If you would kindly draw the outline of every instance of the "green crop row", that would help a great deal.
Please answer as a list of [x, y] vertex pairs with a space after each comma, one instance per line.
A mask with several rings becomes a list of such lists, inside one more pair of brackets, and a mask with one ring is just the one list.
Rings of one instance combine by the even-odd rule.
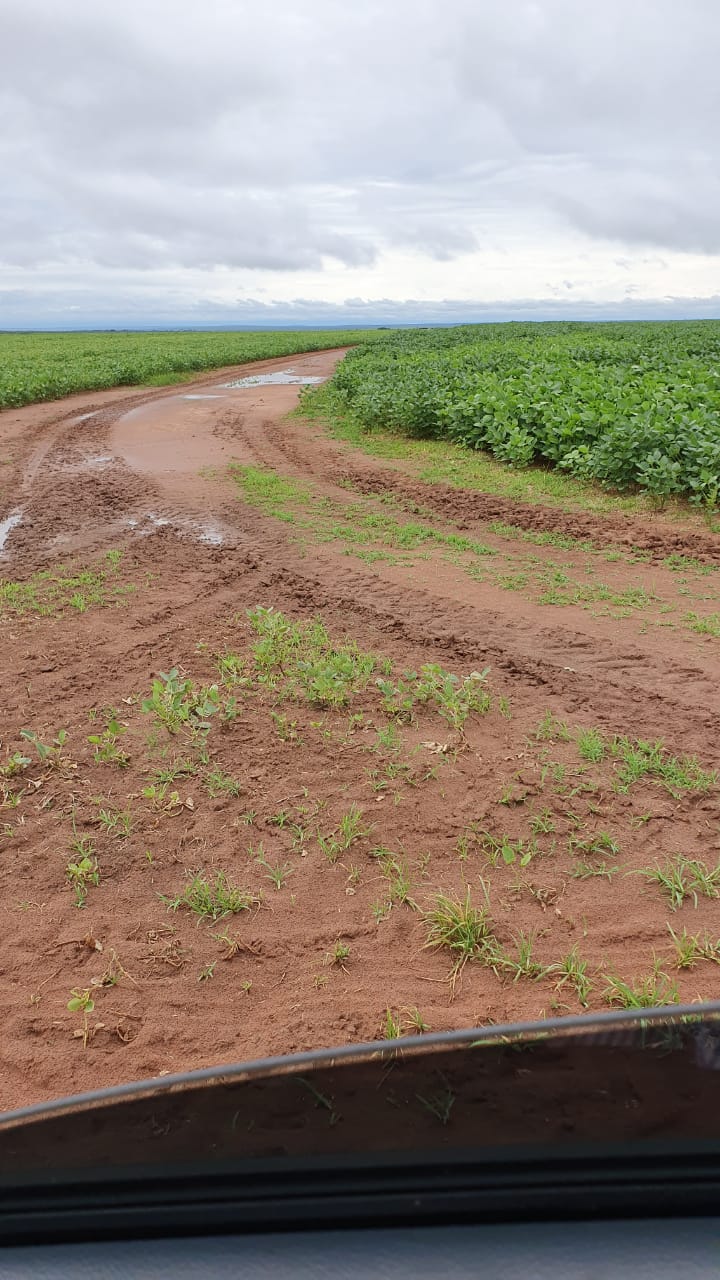
[[373, 336], [363, 331], [315, 331], [211, 332], [141, 332], [25, 333], [0, 333], [0, 409], [58, 398], [74, 392], [140, 384], [170, 375], [196, 372], [261, 359], [286, 356], [352, 344]]
[[661, 500], [675, 493], [714, 508], [720, 499], [720, 321], [616, 324], [557, 323], [488, 325], [434, 330], [392, 331], [354, 350], [337, 370], [333, 382], [365, 428], [385, 427], [417, 436], [449, 438], [468, 447], [490, 451], [497, 459], [521, 468], [534, 463], [561, 467], [570, 473], [618, 489], [640, 488]]

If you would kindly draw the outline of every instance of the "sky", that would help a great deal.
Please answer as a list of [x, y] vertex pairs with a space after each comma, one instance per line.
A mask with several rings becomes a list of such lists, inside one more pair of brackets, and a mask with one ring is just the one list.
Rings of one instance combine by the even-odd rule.
[[404, 0], [125, 0], [2, 0], [0, 13], [0, 328], [112, 327], [161, 325], [441, 323], [490, 319], [720, 317], [720, 6], [716, 0]]

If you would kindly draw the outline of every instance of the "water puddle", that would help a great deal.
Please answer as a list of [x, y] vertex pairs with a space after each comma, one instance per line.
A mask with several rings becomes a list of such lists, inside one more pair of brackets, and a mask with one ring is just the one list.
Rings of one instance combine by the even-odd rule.
[[117, 459], [111, 454], [103, 455], [99, 454], [97, 455], [87, 455], [82, 457], [80, 461], [76, 461], [64, 463], [59, 469], [67, 474], [74, 475], [81, 475], [89, 471], [94, 471], [103, 470], [114, 464]]
[[214, 546], [224, 545], [225, 537], [220, 527], [212, 521], [203, 522], [187, 518], [179, 518], [173, 519], [150, 512], [145, 514], [142, 518], [130, 517], [126, 522], [126, 526], [137, 532], [139, 536], [147, 536], [155, 529], [169, 527], [181, 534], [188, 534], [195, 540], [205, 545]]
[[7, 541], [13, 529], [22, 521], [22, 509], [17, 509], [3, 520], [0, 520], [0, 553], [4, 550]]
[[85, 421], [96, 415], [100, 410], [82, 414], [72, 419], [72, 423], [77, 423]]
[[190, 393], [182, 395], [182, 399], [191, 401], [198, 400], [206, 400], [224, 398], [222, 395], [215, 393]]
[[314, 384], [324, 381], [323, 377], [298, 374], [291, 370], [249, 376], [222, 385], [227, 388], [233, 388], [250, 387], [266, 385], [305, 385]]

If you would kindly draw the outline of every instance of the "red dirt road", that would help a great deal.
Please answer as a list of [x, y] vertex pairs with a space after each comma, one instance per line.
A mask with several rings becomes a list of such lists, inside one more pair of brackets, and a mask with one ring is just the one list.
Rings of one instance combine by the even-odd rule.
[[[586, 964], [588, 1008], [607, 1007], [609, 979], [649, 980], [656, 960], [655, 991], [688, 999], [720, 997], [720, 966], [705, 954], [683, 969], [668, 928], [712, 942], [719, 937], [720, 792], [710, 776], [718, 760], [720, 536], [668, 521], [574, 513], [421, 482], [408, 464], [380, 462], [287, 415], [297, 402], [297, 385], [225, 386], [233, 370], [171, 388], [95, 393], [0, 415], [0, 519], [17, 514], [0, 557], [0, 578], [15, 585], [0, 595], [0, 774], [1, 978], [5, 1019], [0, 1108], [174, 1070], [382, 1036], [389, 1015], [404, 1030], [472, 1025], [581, 1009], [581, 988], [562, 967], [570, 952]], [[259, 685], [247, 612], [260, 604], [300, 622], [320, 615], [330, 635], [392, 660], [395, 679], [430, 662], [462, 677], [487, 669], [492, 709], [470, 715], [461, 733], [430, 704], [416, 704], [413, 719], [392, 720], [374, 682], [334, 711]], [[213, 717], [208, 734], [168, 733], [142, 706], [158, 673], [176, 668], [198, 688], [219, 681], [218, 654], [241, 657], [245, 682], [222, 690], [238, 704], [233, 715]], [[469, 961], [452, 990], [450, 951], [427, 949], [428, 911], [440, 892], [484, 903], [487, 889], [493, 933], [508, 963]], [[168, 906], [196, 872], [214, 879], [218, 871], [261, 903], [212, 923]], [[709, 777], [688, 771], [628, 782], [613, 737], [666, 743], [661, 759], [694, 755]], [[686, 872], [688, 894], [679, 909], [640, 873], [679, 855], [706, 867], [704, 888]], [[327, 377], [342, 352], [262, 362], [243, 371]], [[331, 861], [322, 847], [354, 804], [362, 811], [363, 834]], [[234, 463], [288, 483], [263, 505], [227, 471]], [[96, 760], [95, 743], [115, 714], [122, 726], [117, 745], [130, 761]], [[66, 869], [87, 854], [99, 882], [88, 879], [80, 909]], [[519, 959], [522, 936], [532, 938], [535, 968]], [[72, 992], [89, 993], [86, 1013], [67, 1008]], [[53, 752], [44, 759], [20, 731], [30, 731]], [[599, 737], [582, 755], [577, 731], [590, 729]], [[516, 849], [514, 864], [493, 849], [506, 838]]]

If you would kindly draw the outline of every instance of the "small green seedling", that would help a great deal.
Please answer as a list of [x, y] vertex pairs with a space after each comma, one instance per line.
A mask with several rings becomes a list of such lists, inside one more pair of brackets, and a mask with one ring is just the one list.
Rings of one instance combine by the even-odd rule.
[[582, 1007], [587, 1009], [589, 998], [593, 985], [588, 973], [588, 962], [582, 959], [578, 952], [576, 943], [563, 959], [550, 967], [548, 973], [557, 974], [556, 990], [561, 991], [565, 986], [569, 986], [575, 993]]
[[129, 755], [118, 747], [118, 741], [121, 735], [127, 731], [127, 726], [120, 722], [116, 715], [112, 715], [101, 733], [88, 735], [88, 742], [93, 746], [95, 763], [111, 763], [123, 768], [128, 766], [130, 759]]
[[20, 752], [16, 752], [9, 756], [4, 766], [0, 766], [0, 776], [7, 778], [12, 777], [21, 772], [32, 763], [31, 758], [24, 755]]
[[76, 989], [71, 990], [71, 997], [67, 1004], [67, 1009], [71, 1012], [80, 1012], [83, 1016], [83, 1023], [82, 1028], [74, 1032], [75, 1037], [82, 1039], [84, 1048], [86, 1048], [91, 1037], [91, 1032], [88, 1021], [88, 1015], [94, 1010], [95, 1006], [90, 989]]
[[347, 973], [347, 962], [350, 956], [351, 947], [348, 944], [338, 940], [331, 951], [326, 954], [325, 960], [327, 964], [337, 966], [343, 971]]
[[83, 841], [82, 844], [87, 847], [87, 852], [76, 861], [69, 862], [66, 867], [66, 874], [75, 894], [75, 905], [79, 908], [83, 908], [86, 902], [89, 885], [98, 886], [100, 878], [99, 867], [96, 859], [92, 853], [92, 845], [90, 841]]
[[318, 830], [317, 835], [318, 844], [330, 863], [336, 862], [341, 853], [346, 852], [354, 843], [370, 834], [372, 830], [372, 825], [366, 826], [363, 821], [363, 812], [358, 805], [353, 804], [347, 813], [341, 817], [338, 827], [332, 832], [324, 835]]
[[51, 744], [44, 743], [34, 731], [22, 729], [20, 735], [33, 746], [38, 756], [39, 762], [49, 767], [59, 765], [62, 761], [62, 752], [68, 740], [67, 731], [61, 729], [53, 739]]
[[128, 810], [120, 810], [112, 808], [100, 808], [98, 814], [98, 821], [108, 834], [118, 839], [125, 839], [130, 835], [132, 828], [132, 816]]
[[92, 998], [90, 989], [73, 989], [71, 992], [71, 998], [67, 1004], [68, 1010], [72, 1012], [79, 1012], [88, 1013], [94, 1010], [94, 1001]]
[[390, 1007], [386, 1007], [383, 1025], [383, 1037], [388, 1040], [400, 1038], [402, 1034], [402, 1030], [400, 1018], [394, 1014]]

